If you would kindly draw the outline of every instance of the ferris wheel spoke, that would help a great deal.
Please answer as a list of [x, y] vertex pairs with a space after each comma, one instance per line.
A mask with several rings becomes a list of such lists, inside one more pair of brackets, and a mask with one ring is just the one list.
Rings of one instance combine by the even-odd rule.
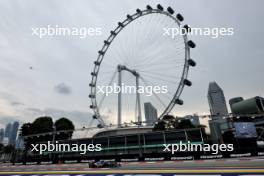
[[[103, 95], [103, 96], [99, 103], [98, 108], [100, 109], [103, 102], [106, 96], [106, 91]], [[117, 71], [115, 71], [108, 85], [108, 86], [112, 85], [113, 82], [116, 75]]]
[[[164, 49], [155, 49], [154, 51], [150, 51], [151, 53], [147, 59], [145, 59], [143, 63], [147, 63], [150, 64], [157, 61], [158, 59], [159, 61], [161, 57], [162, 59], [162, 55], [163, 57], [165, 53], [163, 52], [165, 52]], [[160, 48], [158, 44], [156, 44], [158, 48]], [[157, 57], [158, 56], [160, 57]]]
[[133, 69], [134, 68], [138, 70], [145, 70], [151, 68], [155, 66], [161, 66], [165, 65], [163, 66], [170, 65], [175, 65], [177, 68], [177, 66], [181, 66], [181, 64], [184, 65], [184, 62], [183, 61], [179, 62], [178, 59], [170, 59], [172, 60], [168, 60], [168, 62], [158, 63], [160, 62], [150, 63], [152, 64], [148, 63], [144, 64], [145, 65], [141, 64], [133, 65]]
[[[165, 94], [163, 94], [164, 96], [165, 97], [169, 100], [171, 100], [171, 97], [172, 96], [175, 95], [172, 93], [168, 90], [167, 90], [168, 92], [171, 96], [170, 95], [170, 97]], [[155, 86], [156, 85], [152, 82], [148, 80], [145, 80], [145, 82], [149, 82], [151, 86]], [[142, 78], [142, 77], [141, 76], [141, 78]], [[155, 93], [155, 92], [154, 91], [154, 93]]]
[[183, 68], [184, 66], [184, 64], [179, 65], [181, 64], [176, 65], [176, 64], [171, 63], [169, 64], [163, 64], [157, 65], [159, 64], [149, 66], [148, 68], [144, 69], [138, 69], [139, 71], [144, 72], [153, 72], [151, 73], [162, 72], [163, 74], [164, 70], [169, 71], [174, 69]]
[[[165, 57], [159, 56], [160, 57], [155, 57], [155, 55], [152, 56], [151, 54], [147, 59], [143, 59], [145, 60], [140, 64], [137, 66], [141, 67], [140, 66], [142, 67], [143, 65], [143, 67], [147, 65], [151, 65], [156, 63], [157, 65], [157, 63], [162, 64], [158, 62], [161, 58], [162, 59], [166, 58], [166, 55]], [[177, 52], [176, 51], [174, 58], [175, 57], [179, 54]], [[179, 61], [177, 59], [173, 59], [172, 61]], [[162, 53], [162, 51], [159, 52]], [[171, 61], [170, 59], [169, 61]], [[168, 63], [167, 61], [166, 63]], [[156, 59], [153, 59], [154, 58]]]
[[166, 78], [169, 82], [168, 78], [171, 78], [173, 82], [174, 81], [181, 78], [178, 77], [169, 75], [160, 73], [157, 74], [157, 72], [154, 76], [153, 73], [155, 72], [147, 71], [143, 71], [140, 73], [147, 74], [150, 76], [157, 77], [155, 78], [160, 78], [164, 79], [164, 77], [166, 81]]
[[[145, 38], [144, 39], [145, 41], [149, 41], [149, 40], [153, 39], [153, 33], [148, 32], [148, 34], [147, 32], [144, 36]], [[154, 22], [153, 18], [154, 20], [154, 16], [155, 15], [151, 16], [149, 21], [152, 23]], [[158, 20], [157, 19], [157, 21], [158, 21]], [[149, 32], [149, 29], [148, 30]]]
[[[155, 97], [156, 97], [159, 102], [159, 103], [165, 107], [166, 107], [166, 105], [159, 97], [154, 91], [153, 93]], [[141, 76], [140, 78], [145, 86], [148, 86], [147, 81], [145, 81]]]
[[169, 83], [174, 84], [172, 83], [176, 84], [178, 82], [163, 79], [163, 78], [156, 76], [150, 75], [146, 73], [141, 73], [142, 76], [150, 78], [156, 80], [154, 79], [159, 79], [157, 80], [162, 81], [166, 83]]

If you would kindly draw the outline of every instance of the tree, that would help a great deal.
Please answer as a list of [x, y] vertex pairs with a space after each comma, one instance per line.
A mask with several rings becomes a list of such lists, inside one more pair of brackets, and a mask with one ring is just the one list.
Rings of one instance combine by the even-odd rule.
[[32, 124], [32, 133], [35, 134], [49, 132], [53, 131], [53, 122], [51, 117], [45, 116], [44, 117], [40, 117], [36, 119], [35, 120]]
[[172, 115], [167, 115], [163, 116], [162, 120], [158, 121], [155, 125], [153, 130], [155, 131], [160, 130], [167, 130], [178, 129], [182, 129], [199, 128], [204, 128], [204, 126], [197, 127], [193, 125], [190, 119], [186, 119], [180, 118], [181, 119], [176, 118]]
[[12, 145], [6, 145], [8, 146], [4, 146], [3, 151], [3, 153], [7, 154], [11, 154], [15, 152], [15, 147]]
[[164, 131], [166, 129], [165, 126], [166, 123], [162, 120], [159, 120], [154, 126], [153, 131]]
[[[53, 132], [53, 123], [52, 118], [47, 116], [43, 116], [43, 117], [36, 118], [32, 124], [32, 134], [39, 134], [44, 133]], [[38, 143], [44, 141], [52, 141], [53, 137], [52, 133], [50, 133], [48, 134], [42, 135], [38, 135], [34, 136], [34, 141], [36, 141]]]
[[[63, 117], [59, 119], [53, 124], [52, 118], [47, 116], [43, 116], [45, 117], [40, 117], [36, 119], [35, 119], [33, 123], [27, 123], [23, 124], [20, 130], [20, 136], [25, 137], [24, 141], [27, 143], [38, 143], [42, 141], [51, 141], [53, 138], [53, 134], [54, 130], [59, 131], [68, 130], [73, 130], [70, 132], [61, 132], [60, 134], [56, 134], [56, 139], [59, 140], [67, 139], [71, 138], [73, 131], [75, 128], [72, 122], [68, 119], [64, 117]], [[55, 130], [53, 127], [54, 124], [55, 128]], [[31, 137], [26, 137], [29, 136], [32, 135]]]
[[[22, 125], [20, 130], [20, 134], [19, 135], [23, 137], [34, 134], [32, 132], [32, 123], [26, 123]], [[34, 138], [24, 138], [24, 145], [26, 150], [28, 150], [30, 146], [31, 142], [32, 144], [34, 140], [32, 139]]]
[[[64, 130], [68, 132], [61, 132], [58, 134], [56, 134], [56, 140], [60, 140], [69, 139], [72, 137], [73, 131], [75, 128], [71, 120], [68, 119], [64, 117], [63, 117], [59, 119], [55, 122], [55, 125], [56, 131], [62, 131]], [[71, 131], [68, 131], [69, 130]]]
[[174, 125], [176, 129], [186, 129], [195, 128], [195, 127], [191, 122], [189, 119], [181, 119], [181, 120], [177, 122], [176, 120], [177, 123]]
[[22, 136], [26, 136], [32, 134], [32, 124], [30, 123], [26, 123], [22, 125], [20, 131], [20, 135]]
[[164, 115], [162, 119], [166, 121], [171, 121], [175, 120], [175, 117], [172, 115], [166, 114], [168, 115]]
[[3, 153], [4, 146], [1, 142], [0, 145], [0, 153]]

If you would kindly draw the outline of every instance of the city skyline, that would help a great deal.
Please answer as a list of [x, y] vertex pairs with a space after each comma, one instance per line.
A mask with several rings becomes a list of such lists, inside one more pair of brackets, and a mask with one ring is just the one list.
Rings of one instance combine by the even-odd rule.
[[[63, 4], [56, 2], [40, 2], [37, 6], [32, 0], [22, 4], [17, 1], [16, 6], [8, 1], [1, 1], [0, 12], [1, 27], [0, 36], [0, 47], [3, 52], [0, 55], [1, 62], [0, 69], [0, 83], [5, 86], [0, 87], [0, 125], [12, 121], [28, 122], [39, 116], [47, 115], [57, 118], [64, 116], [74, 121], [77, 126], [86, 126], [89, 122], [93, 112], [89, 109], [90, 101], [88, 97], [89, 91], [90, 73], [92, 69], [94, 60], [97, 56], [97, 52], [111, 29], [115, 26], [117, 21], [124, 19], [127, 13], [132, 13], [137, 8], [144, 8], [149, 3], [153, 6], [160, 3], [165, 7], [170, 6], [185, 16], [185, 23], [190, 24], [195, 27], [234, 27], [234, 35], [215, 39], [205, 36], [190, 36], [196, 42], [197, 48], [191, 52], [191, 56], [197, 63], [197, 67], [191, 70], [189, 77], [193, 84], [190, 88], [185, 88], [181, 97], [184, 101], [184, 105], [176, 108], [173, 114], [186, 115], [195, 113], [202, 114], [210, 114], [206, 96], [209, 82], [216, 81], [224, 90], [227, 102], [230, 98], [240, 96], [248, 98], [263, 94], [264, 83], [261, 78], [264, 52], [261, 47], [263, 35], [261, 20], [263, 2], [258, 0], [254, 3], [246, 2], [242, 4], [237, 1], [210, 2], [180, 1], [176, 2], [156, 1], [120, 1], [119, 6], [112, 6], [112, 2], [92, 1], [85, 5], [76, 3], [72, 1], [68, 4]], [[48, 24], [66, 26], [77, 26], [98, 27], [102, 28], [102, 35], [90, 37], [83, 39], [77, 38], [53, 37], [41, 39], [31, 35], [31, 28], [44, 26]], [[22, 15], [17, 16], [16, 11], [20, 11]], [[219, 15], [223, 10], [226, 14]], [[246, 39], [247, 43], [240, 41]]]
[[5, 128], [0, 128], [0, 143], [4, 144], [5, 145], [16, 145], [17, 141], [18, 134], [19, 130], [19, 122], [17, 121], [15, 121], [11, 123], [7, 123], [5, 126]]

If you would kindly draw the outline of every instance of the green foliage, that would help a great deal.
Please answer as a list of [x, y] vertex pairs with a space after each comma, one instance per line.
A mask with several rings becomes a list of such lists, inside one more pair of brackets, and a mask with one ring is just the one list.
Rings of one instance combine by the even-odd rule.
[[166, 123], [162, 120], [158, 121], [154, 126], [153, 131], [164, 131], [166, 129], [165, 124]]
[[32, 124], [30, 123], [26, 123], [22, 125], [20, 131], [20, 135], [25, 136], [32, 134], [33, 134], [32, 129]]
[[32, 124], [32, 133], [35, 134], [41, 133], [50, 132], [53, 130], [53, 122], [51, 117], [43, 116], [45, 117], [40, 117], [36, 119], [35, 120]]
[[[23, 124], [20, 130], [20, 134], [23, 138], [24, 136], [25, 149], [28, 150], [31, 146], [31, 144], [39, 143], [48, 141], [52, 141], [53, 139], [57, 140], [61, 140], [70, 139], [72, 136], [73, 131], [67, 132], [59, 132], [57, 131], [69, 130], [74, 130], [75, 128], [72, 122], [68, 119], [64, 117], [59, 119], [53, 124], [52, 118], [47, 116], [43, 116], [45, 117], [40, 117], [34, 120], [33, 123], [27, 123]], [[54, 128], [55, 125], [55, 130]]]
[[7, 154], [11, 154], [11, 153], [15, 152], [15, 147], [12, 145], [6, 145], [8, 146], [4, 146], [3, 149], [3, 153]]
[[191, 122], [189, 119], [183, 119], [181, 120], [179, 120], [181, 121], [177, 123], [173, 126], [177, 129], [186, 129], [195, 128], [195, 127]]
[[[69, 130], [74, 130], [75, 128], [72, 122], [68, 119], [64, 117], [59, 119], [55, 122], [55, 125], [56, 131]], [[56, 134], [56, 140], [70, 139], [72, 137], [73, 131], [70, 131], [66, 132], [61, 132], [58, 134]]]
[[1, 142], [0, 145], [0, 153], [3, 153], [4, 146]]
[[154, 126], [153, 131], [162, 131], [166, 130], [181, 129], [199, 128], [205, 129], [203, 128], [207, 127], [204, 125], [194, 126], [190, 120], [188, 119], [180, 119], [176, 118], [172, 115], [166, 115], [161, 119], [163, 120], [159, 120]]

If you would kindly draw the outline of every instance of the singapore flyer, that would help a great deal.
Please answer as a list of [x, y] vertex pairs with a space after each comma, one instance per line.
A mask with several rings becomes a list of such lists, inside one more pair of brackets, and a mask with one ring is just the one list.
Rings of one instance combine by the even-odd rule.
[[[182, 35], [175, 36], [165, 35], [166, 31], [173, 29], [189, 31], [190, 27], [186, 24], [182, 25], [184, 18], [180, 13], [176, 14], [171, 7], [164, 9], [159, 3], [156, 7], [146, 6], [146, 9], [137, 9], [133, 15], [128, 14], [124, 20], [117, 23], [117, 27], [112, 30], [98, 53], [98, 57], [94, 62], [94, 68], [91, 74], [92, 78], [90, 85], [90, 92], [91, 104], [90, 108], [94, 110], [94, 119], [98, 119], [100, 125], [105, 126], [105, 119], [118, 119], [110, 123], [116, 124], [120, 127], [122, 123], [135, 122], [142, 124], [144, 121], [143, 115], [144, 103], [150, 102], [158, 111], [158, 119], [171, 112], [175, 105], [182, 105], [183, 101], [180, 96], [185, 86], [191, 86], [191, 81], [187, 79], [189, 67], [196, 65], [195, 61], [190, 58], [190, 49], [195, 47], [195, 43], [187, 38], [187, 32]], [[97, 91], [106, 85], [107, 87], [116, 86], [124, 90], [124, 86], [131, 86], [130, 91], [134, 85], [133, 93], [120, 91], [109, 94], [103, 91]], [[140, 91], [139, 87], [146, 87], [146, 90]], [[150, 90], [151, 87], [157, 91]]]

